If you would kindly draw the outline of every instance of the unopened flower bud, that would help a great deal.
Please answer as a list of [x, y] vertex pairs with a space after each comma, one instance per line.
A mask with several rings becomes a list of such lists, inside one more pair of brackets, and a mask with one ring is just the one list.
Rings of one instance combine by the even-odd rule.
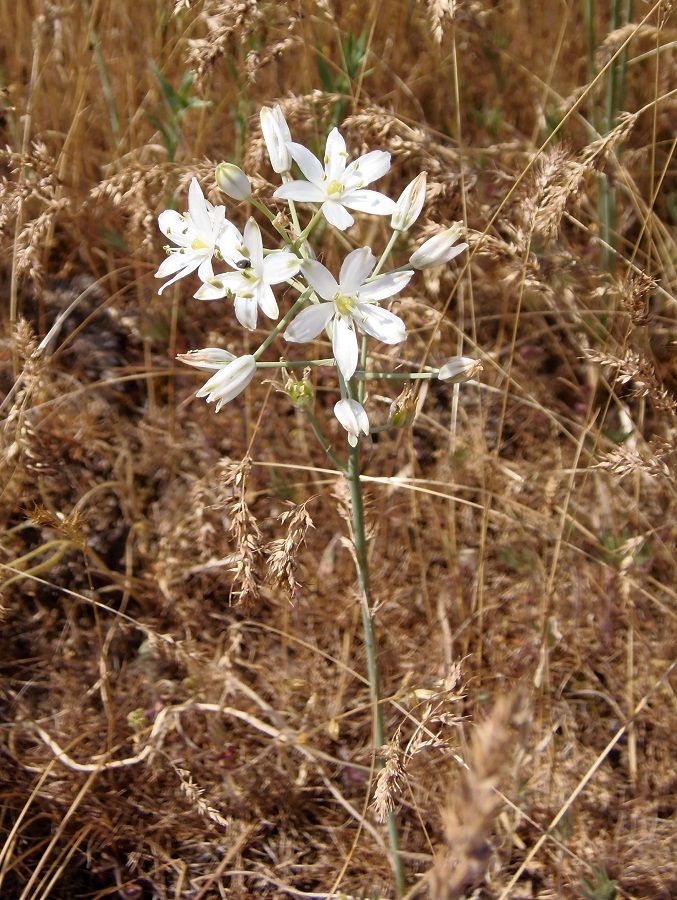
[[294, 407], [301, 409], [305, 409], [311, 406], [313, 399], [313, 390], [310, 378], [311, 371], [309, 367], [304, 370], [302, 379], [296, 378], [294, 374], [289, 372], [285, 369], [284, 372], [286, 377], [284, 390]]
[[348, 433], [348, 440], [350, 445], [354, 447], [357, 445], [359, 437], [361, 433], [368, 435], [370, 430], [367, 414], [362, 405], [354, 399], [342, 399], [335, 404], [334, 411], [336, 417], [341, 425]]
[[468, 243], [455, 244], [463, 229], [462, 223], [456, 223], [424, 242], [411, 256], [410, 263], [415, 269], [425, 269], [443, 265], [468, 248]]
[[482, 366], [480, 361], [476, 359], [460, 356], [456, 356], [449, 359], [438, 371], [438, 379], [444, 381], [452, 383], [458, 383], [468, 381], [482, 370]]
[[404, 428], [409, 426], [413, 421], [415, 417], [417, 404], [415, 392], [412, 387], [406, 386], [399, 396], [392, 402], [389, 410], [388, 423], [390, 426]]
[[247, 199], [251, 196], [252, 190], [249, 180], [243, 171], [237, 166], [233, 164], [223, 162], [216, 167], [215, 178], [219, 189], [228, 196], [238, 201], [242, 201]]
[[189, 365], [200, 369], [213, 370], [217, 370], [223, 368], [235, 359], [235, 355], [225, 350], [218, 348], [206, 348], [202, 349], [189, 351], [183, 354], [179, 354], [175, 357], [182, 362]]
[[279, 174], [288, 172], [292, 165], [292, 158], [287, 146], [287, 142], [291, 141], [291, 134], [280, 105], [277, 105], [273, 108], [262, 107], [260, 114], [261, 129], [273, 170]]
[[396, 209], [391, 218], [391, 226], [394, 230], [405, 232], [416, 222], [421, 212], [425, 199], [426, 191], [427, 173], [422, 172], [405, 188], [396, 203]]

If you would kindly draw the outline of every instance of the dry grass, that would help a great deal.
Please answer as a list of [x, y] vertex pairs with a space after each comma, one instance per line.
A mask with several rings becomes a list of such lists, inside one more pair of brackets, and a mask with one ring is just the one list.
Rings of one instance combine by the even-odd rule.
[[[381, 816], [396, 809], [411, 896], [667, 898], [677, 894], [675, 824], [676, 460], [675, 21], [670, 2], [637, 4], [630, 25], [609, 26], [609, 3], [595, 3], [596, 47], [587, 48], [584, 4], [457, 2], [230, 2], [226, 0], [9, 3], [0, 1], [3, 155], [0, 206], [5, 297], [0, 345], [1, 440], [0, 568], [1, 660], [0, 894], [9, 900], [90, 897], [394, 896]], [[274, 386], [260, 382], [218, 416], [191, 398], [198, 380], [173, 362], [176, 352], [207, 345], [243, 345], [223, 305], [196, 303], [183, 282], [159, 298], [153, 274], [161, 250], [154, 217], [196, 172], [205, 185], [219, 159], [243, 160], [272, 181], [258, 128], [258, 107], [281, 101], [296, 139], [314, 143], [339, 121], [351, 148], [383, 146], [396, 158], [386, 189], [395, 195], [421, 169], [428, 170], [428, 224], [465, 218], [471, 249], [467, 266], [426, 274], [396, 306], [409, 324], [408, 358], [440, 362], [457, 351], [482, 357], [481, 382], [455, 388], [432, 382], [413, 429], [376, 435], [366, 454], [373, 578], [388, 730], [387, 766], [374, 786], [369, 701], [340, 479]], [[194, 96], [210, 102], [170, 123], [151, 62], [175, 88], [192, 67]], [[611, 128], [603, 126], [608, 74], [626, 49], [621, 112]], [[613, 251], [602, 245], [598, 200], [604, 183], [614, 190]], [[315, 412], [330, 427], [334, 390], [320, 378]], [[357, 242], [382, 241], [373, 219], [348, 233]], [[373, 385], [370, 402], [386, 411], [396, 392]], [[383, 348], [372, 362], [399, 361], [399, 348]], [[339, 252], [328, 238], [322, 249], [330, 266]]]

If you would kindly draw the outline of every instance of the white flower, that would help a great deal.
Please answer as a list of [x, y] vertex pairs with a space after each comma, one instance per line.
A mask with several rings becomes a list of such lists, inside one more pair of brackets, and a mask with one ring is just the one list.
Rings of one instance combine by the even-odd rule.
[[170, 275], [174, 276], [159, 289], [158, 294], [162, 293], [164, 289], [197, 269], [199, 277], [204, 281], [212, 277], [213, 273], [211, 261], [220, 235], [226, 225], [224, 206], [215, 207], [205, 199], [197, 180], [193, 178], [189, 187], [188, 200], [188, 212], [183, 215], [174, 210], [165, 210], [159, 215], [158, 224], [161, 232], [177, 246], [173, 248], [167, 248], [168, 256], [161, 264], [155, 275], [157, 279]]
[[217, 401], [215, 411], [219, 412], [222, 406], [238, 395], [248, 386], [256, 371], [256, 359], [251, 355], [246, 355], [233, 360], [216, 372], [203, 386], [197, 393], [195, 397], [206, 397], [208, 403]]
[[419, 217], [425, 200], [426, 190], [427, 174], [422, 172], [405, 188], [396, 204], [396, 210], [391, 217], [391, 227], [395, 230], [405, 232], [411, 227]]
[[444, 381], [448, 381], [452, 383], [457, 383], [470, 380], [475, 375], [482, 370], [482, 366], [479, 360], [460, 356], [456, 356], [449, 359], [438, 371], [438, 379]]
[[177, 354], [176, 358], [186, 364], [200, 369], [211, 370], [217, 370], [224, 367], [236, 358], [234, 354], [219, 348], [206, 348], [202, 349], [189, 351], [183, 354]]
[[291, 169], [292, 158], [286, 143], [291, 142], [291, 134], [282, 110], [277, 104], [274, 108], [262, 107], [260, 114], [260, 120], [262, 133], [270, 159], [272, 167], [276, 173], [285, 173]]
[[402, 320], [396, 315], [378, 306], [377, 302], [400, 292], [408, 283], [414, 273], [410, 270], [385, 274], [366, 281], [377, 262], [369, 247], [353, 250], [345, 259], [340, 270], [339, 284], [322, 264], [314, 260], [305, 260], [302, 265], [302, 272], [308, 282], [325, 302], [314, 304], [300, 312], [292, 322], [283, 336], [289, 341], [304, 343], [314, 340], [332, 319], [332, 342], [334, 357], [345, 379], [351, 379], [357, 366], [358, 352], [357, 329], [387, 344], [396, 344], [406, 339], [406, 329]]
[[225, 262], [232, 266], [236, 271], [210, 277], [195, 294], [195, 298], [203, 300], [216, 300], [231, 294], [235, 296], [235, 313], [238, 320], [245, 328], [252, 330], [256, 328], [258, 308], [270, 319], [277, 319], [279, 314], [278, 306], [271, 285], [286, 281], [298, 271], [301, 262], [294, 254], [282, 251], [271, 252], [264, 258], [260, 228], [254, 219], [250, 218], [245, 227], [244, 236], [230, 222], [224, 230], [218, 245]]
[[394, 201], [379, 192], [362, 188], [386, 174], [390, 167], [390, 154], [384, 151], [371, 151], [346, 166], [347, 156], [345, 141], [335, 127], [327, 137], [324, 165], [306, 148], [294, 142], [288, 142], [287, 147], [308, 181], [293, 181], [283, 185], [276, 190], [273, 196], [277, 198], [305, 202], [322, 203], [321, 209], [328, 222], [343, 231], [355, 222], [346, 208], [377, 215], [391, 215], [396, 209]]
[[363, 407], [358, 401], [351, 399], [342, 399], [335, 404], [334, 413], [339, 422], [348, 433], [348, 440], [350, 445], [354, 447], [357, 445], [360, 433], [369, 434], [370, 427], [367, 414]]
[[468, 243], [455, 244], [462, 231], [462, 226], [459, 222], [455, 224], [424, 242], [410, 257], [410, 264], [417, 269], [425, 269], [443, 265], [468, 248]]
[[249, 180], [243, 171], [237, 166], [233, 164], [223, 162], [216, 166], [215, 175], [215, 179], [220, 190], [228, 196], [238, 201], [242, 201], [247, 199], [251, 196], [252, 190]]

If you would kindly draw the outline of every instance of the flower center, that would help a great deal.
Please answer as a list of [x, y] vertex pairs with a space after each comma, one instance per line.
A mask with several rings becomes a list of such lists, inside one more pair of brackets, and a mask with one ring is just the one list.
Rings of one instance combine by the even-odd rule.
[[334, 180], [328, 184], [327, 189], [327, 193], [329, 196], [340, 195], [343, 191], [343, 185], [340, 181]]
[[201, 238], [197, 238], [192, 241], [190, 246], [192, 250], [197, 251], [205, 249], [208, 249], [208, 244], [204, 242]]
[[343, 316], [351, 316], [354, 312], [356, 308], [356, 297], [344, 295], [337, 293], [333, 299], [334, 304], [339, 314]]

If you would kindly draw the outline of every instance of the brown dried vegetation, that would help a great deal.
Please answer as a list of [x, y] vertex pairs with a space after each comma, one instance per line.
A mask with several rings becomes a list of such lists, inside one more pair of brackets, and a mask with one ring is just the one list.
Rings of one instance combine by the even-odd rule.
[[[512, 898], [613, 897], [662, 898], [677, 895], [675, 825], [676, 441], [675, 28], [670, 2], [637, 4], [632, 24], [609, 29], [609, 4], [595, 4], [598, 45], [589, 62], [583, 4], [300, 0], [291, 3], [215, 0], [101, 3], [2, 0], [0, 8], [2, 50], [0, 231], [5, 302], [0, 335], [0, 617], [0, 755], [0, 895], [4, 898], [394, 896], [381, 817], [393, 808], [399, 820], [410, 896]], [[429, 172], [425, 226], [465, 218], [471, 247], [467, 263], [424, 274], [395, 305], [410, 328], [406, 347], [379, 348], [371, 362], [441, 361], [457, 352], [482, 358], [482, 380], [455, 389], [433, 381], [412, 429], [378, 434], [365, 452], [377, 627], [390, 746], [379, 778], [373, 770], [369, 698], [339, 477], [283, 397], [261, 379], [218, 415], [193, 397], [198, 377], [174, 363], [175, 353], [202, 346], [246, 346], [226, 304], [199, 304], [184, 281], [159, 298], [153, 274], [162, 250], [155, 215], [197, 175], [207, 188], [216, 161], [237, 159], [274, 184], [258, 128], [258, 107], [280, 99], [296, 139], [313, 146], [339, 121], [352, 151], [384, 146], [395, 162], [383, 186], [394, 196], [423, 168]], [[158, 123], [168, 116], [151, 61], [176, 90], [188, 68], [197, 74], [191, 91], [210, 104], [184, 112], [172, 160]], [[627, 47], [622, 115], [609, 130], [600, 125], [607, 81], [588, 68], [610, 66]], [[602, 183], [615, 193], [612, 253], [598, 230]], [[319, 373], [315, 410], [330, 429], [334, 391]], [[373, 218], [348, 233], [356, 243], [383, 242]], [[333, 268], [343, 251], [327, 235], [318, 249]], [[398, 391], [371, 384], [372, 402], [387, 407]]]

